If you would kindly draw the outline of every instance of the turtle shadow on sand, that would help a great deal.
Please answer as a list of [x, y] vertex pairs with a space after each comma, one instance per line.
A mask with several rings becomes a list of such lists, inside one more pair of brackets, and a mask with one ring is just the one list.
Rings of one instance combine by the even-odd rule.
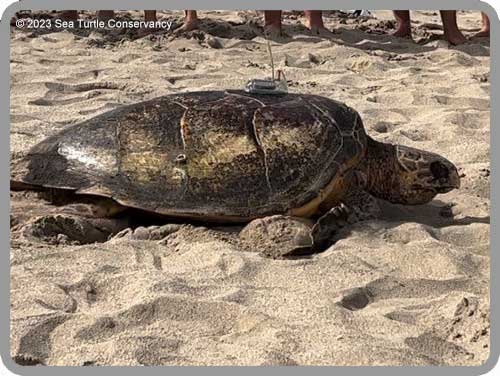
[[479, 217], [466, 215], [466, 216], [455, 218], [452, 210], [454, 206], [439, 200], [434, 200], [427, 204], [416, 206], [406, 206], [387, 203], [385, 202], [381, 204], [381, 213], [380, 218], [389, 221], [394, 221], [399, 223], [404, 222], [413, 222], [425, 225], [439, 228], [453, 226], [461, 226], [476, 223], [490, 224], [490, 216]]

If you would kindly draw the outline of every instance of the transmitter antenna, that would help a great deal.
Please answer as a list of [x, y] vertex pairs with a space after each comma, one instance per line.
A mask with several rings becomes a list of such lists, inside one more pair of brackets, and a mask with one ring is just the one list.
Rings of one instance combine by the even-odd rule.
[[272, 81], [276, 80], [275, 79], [275, 74], [274, 63], [272, 51], [271, 44], [269, 40], [269, 39], [266, 38], [267, 42], [268, 51], [269, 53], [271, 66], [272, 74]]
[[288, 92], [288, 87], [286, 79], [284, 74], [282, 70], [277, 70], [277, 79], [275, 73], [274, 61], [272, 51], [270, 40], [266, 37], [267, 45], [271, 66], [271, 78], [261, 79], [253, 79], [247, 82], [245, 89], [246, 92], [254, 94], [273, 95], [286, 95]]

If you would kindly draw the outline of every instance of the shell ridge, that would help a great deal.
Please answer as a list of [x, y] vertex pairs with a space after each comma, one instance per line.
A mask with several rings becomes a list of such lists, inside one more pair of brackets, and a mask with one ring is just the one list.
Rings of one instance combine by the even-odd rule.
[[[322, 109], [314, 103], [308, 102], [311, 105], [315, 108], [324, 116], [325, 116], [338, 131], [340, 135], [344, 136], [344, 135], [341, 130], [337, 123], [329, 114], [325, 113], [323, 109]], [[337, 149], [333, 155], [334, 160], [337, 155], [342, 149], [344, 145], [343, 144], [343, 136], [340, 141], [341, 141], [339, 148]]]
[[[258, 109], [254, 111], [252, 119], [252, 128], [250, 133], [257, 149], [258, 153], [262, 155], [264, 166], [265, 172], [264, 170], [267, 186], [271, 194], [274, 193], [274, 189], [272, 187], [269, 174], [269, 167], [267, 153], [263, 145], [257, 130], [256, 123], [256, 117]], [[249, 99], [256, 102], [260, 104], [262, 109], [267, 106], [262, 102], [256, 98], [249, 96], [242, 95], [232, 92], [225, 92], [229, 95], [241, 98]]]
[[186, 149], [185, 129], [185, 118], [188, 111], [188, 109], [186, 108], [180, 120], [178, 125], [179, 127], [179, 133], [182, 144], [183, 152], [185, 155]]
[[261, 154], [263, 158], [264, 165], [266, 182], [271, 195], [274, 191], [271, 184], [269, 173], [269, 169], [268, 158], [267, 153], [263, 145], [257, 130], [256, 123], [256, 116], [258, 111], [257, 109], [254, 113], [252, 120], [252, 130], [251, 134], [259, 154]]
[[[186, 124], [186, 116], [189, 110], [189, 107], [182, 104], [176, 101], [171, 101], [179, 106], [184, 109], [184, 111], [180, 119], [178, 124], [179, 130], [179, 134], [182, 145], [182, 153], [186, 159], [186, 133], [185, 135], [187, 125]], [[174, 167], [174, 171], [178, 172], [182, 176], [182, 180], [183, 184], [182, 191], [179, 195], [181, 199], [185, 196], [188, 190], [189, 184], [189, 175], [186, 170], [177, 166], [178, 167]]]
[[171, 101], [175, 104], [176, 104], [186, 110], [188, 110], [188, 107], [184, 105], [177, 101], [173, 100]]
[[[327, 119], [329, 120], [332, 125], [336, 128], [341, 136], [344, 136], [342, 132], [335, 119], [333, 118], [328, 114], [319, 106], [309, 101], [307, 103], [314, 107], [317, 111]], [[341, 152], [344, 146], [344, 137], [340, 137], [340, 144], [337, 150], [333, 153], [328, 165], [328, 167], [332, 165], [337, 164], [336, 159], [337, 155]], [[318, 174], [318, 176], [316, 180], [314, 186], [318, 186], [319, 181], [321, 181], [322, 174]], [[322, 195], [322, 187], [321, 189], [320, 187], [320, 195]]]
[[115, 136], [117, 149], [116, 151], [117, 171], [118, 175], [121, 176], [122, 174], [122, 153], [121, 132], [121, 122], [117, 122], [115, 128]]
[[341, 135], [344, 135], [342, 131], [338, 125], [335, 119], [334, 119], [328, 114], [320, 107], [314, 103], [310, 102], [307, 103], [310, 104], [312, 106], [331, 122], [331, 124], [335, 126]]
[[263, 107], [267, 106], [262, 102], [256, 98], [251, 96], [247, 96], [239, 94], [232, 92], [225, 91], [229, 95], [235, 96], [241, 98], [249, 99], [254, 101], [258, 103]]

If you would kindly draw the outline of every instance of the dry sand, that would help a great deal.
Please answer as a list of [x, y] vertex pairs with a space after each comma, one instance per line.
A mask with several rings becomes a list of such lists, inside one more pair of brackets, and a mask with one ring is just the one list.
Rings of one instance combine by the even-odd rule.
[[[416, 39], [428, 42], [421, 45], [381, 34], [390, 25], [391, 12], [376, 12], [377, 19], [361, 21], [343, 20], [333, 14], [326, 19], [328, 27], [338, 32], [329, 38], [312, 37], [298, 23], [302, 17], [288, 13], [286, 31], [293, 37], [272, 45], [277, 66], [285, 70], [292, 91], [317, 94], [343, 101], [361, 112], [368, 133], [378, 140], [408, 145], [440, 153], [456, 163], [463, 175], [461, 189], [439, 197], [427, 206], [407, 207], [385, 204], [381, 219], [355, 225], [343, 233], [342, 239], [322, 254], [295, 260], [271, 260], [253, 252], [243, 252], [219, 235], [203, 228], [185, 228], [161, 241], [133, 240], [127, 236], [102, 243], [84, 245], [52, 244], [30, 241], [20, 236], [23, 222], [35, 212], [42, 214], [49, 208], [32, 194], [12, 194], [11, 300], [11, 354], [19, 364], [76, 365], [479, 365], [489, 356], [489, 213], [490, 61], [488, 41], [480, 40], [452, 49], [432, 35], [442, 33], [433, 26], [440, 23], [438, 12], [413, 12]], [[253, 24], [255, 12], [210, 12], [200, 12], [203, 31], [180, 37], [130, 39], [125, 35], [68, 31], [45, 33], [13, 32], [11, 54], [11, 153], [18, 156], [38, 141], [68, 126], [122, 105], [185, 90], [240, 88], [249, 79], [270, 74], [265, 41], [259, 28]], [[470, 35], [481, 26], [479, 12], [459, 12], [459, 24]], [[161, 12], [159, 16], [179, 19], [180, 13]], [[140, 11], [119, 14], [141, 18]]]

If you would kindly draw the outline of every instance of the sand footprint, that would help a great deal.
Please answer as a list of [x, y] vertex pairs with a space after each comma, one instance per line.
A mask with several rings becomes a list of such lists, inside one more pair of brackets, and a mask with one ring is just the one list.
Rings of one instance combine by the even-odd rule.
[[428, 141], [430, 138], [425, 130], [431, 127], [426, 127], [426, 125], [425, 124], [416, 128], [412, 128], [400, 130], [400, 134], [410, 140], [415, 142]]
[[460, 130], [469, 129], [474, 131], [483, 128], [489, 127], [489, 112], [485, 111], [469, 110], [463, 111], [456, 111], [445, 118], [445, 122], [449, 122], [458, 126]]
[[387, 230], [382, 236], [383, 240], [390, 243], [407, 244], [416, 241], [436, 241], [436, 231], [433, 227], [426, 225], [418, 223], [412, 222], [407, 223], [402, 223]]
[[435, 95], [431, 98], [433, 98], [435, 102], [442, 105], [451, 106], [455, 108], [461, 108], [477, 110], [482, 110], [487, 111], [490, 107], [490, 103], [489, 99], [478, 98], [472, 97], [452, 97], [444, 95]]
[[130, 337], [122, 339], [124, 343], [124, 347], [127, 347], [132, 342], [135, 348], [133, 355], [139, 364], [146, 366], [155, 366], [162, 365], [177, 364], [183, 360], [183, 358], [177, 354], [183, 343], [180, 339], [174, 338], [169, 338], [150, 336], [141, 336], [139, 337]]
[[122, 332], [138, 327], [146, 327], [161, 321], [169, 321], [189, 325], [189, 323], [203, 321], [203, 330], [209, 333], [228, 333], [232, 327], [234, 322], [241, 312], [238, 305], [225, 302], [216, 302], [198, 301], [190, 299], [177, 297], [161, 296], [147, 302], [133, 305], [117, 314], [98, 317], [92, 324], [79, 330], [75, 337], [86, 342], [95, 343], [104, 341]]
[[11, 114], [10, 118], [10, 122], [13, 123], [21, 123], [35, 120], [36, 121], [41, 121], [40, 119], [34, 116], [29, 115], [17, 114]]
[[481, 249], [486, 248], [485, 250], [489, 253], [490, 243], [490, 225], [485, 223], [471, 223], [471, 224], [464, 226], [445, 227], [436, 232], [436, 238], [444, 242], [460, 247], [467, 247]]
[[473, 359], [474, 355], [466, 350], [462, 347], [447, 341], [440, 337], [428, 332], [416, 337], [409, 337], [404, 341], [409, 347], [427, 357], [434, 360], [438, 364], [447, 364], [456, 366], [462, 364], [468, 364], [467, 360]]
[[224, 279], [237, 275], [246, 273], [249, 261], [238, 250], [235, 239], [229, 234], [221, 232], [212, 231], [202, 227], [198, 227], [184, 226], [178, 231], [169, 236], [162, 242], [170, 251], [161, 256], [162, 258], [163, 271], [172, 273], [172, 275], [187, 275], [195, 280]]
[[340, 306], [351, 311], [359, 310], [365, 308], [372, 300], [373, 302], [373, 297], [372, 293], [369, 289], [361, 287], [363, 288], [358, 288], [345, 292], [339, 302]]
[[402, 299], [412, 299], [434, 297], [438, 297], [451, 292], [467, 290], [473, 286], [466, 278], [460, 278], [445, 280], [419, 279], [396, 279], [389, 277], [383, 277], [370, 282], [364, 286], [359, 287], [342, 292], [336, 302], [336, 304], [350, 311], [356, 311], [366, 308], [369, 304], [397, 298]]
[[156, 283], [149, 289], [154, 293], [161, 294], [189, 296], [204, 300], [219, 300], [241, 304], [245, 302], [249, 292], [249, 288], [223, 285], [216, 283], [208, 285], [202, 284], [196, 284], [190, 283], [185, 279], [178, 277], [172, 279], [168, 278], [162, 281]]
[[111, 61], [118, 63], [125, 64], [126, 64], [130, 62], [141, 58], [143, 56], [136, 54], [127, 54], [122, 56], [121, 56], [114, 60]]
[[[29, 101], [28, 104], [43, 106], [52, 106], [73, 104], [85, 101], [89, 99], [97, 97], [105, 93], [101, 90], [122, 90], [123, 87], [112, 82], [90, 83], [78, 84], [72, 85], [52, 82], [48, 82], [44, 84], [49, 90], [45, 93], [43, 97], [35, 100]], [[84, 93], [84, 95], [71, 96], [69, 98], [66, 96], [78, 93]]]
[[445, 227], [439, 230], [436, 234], [436, 238], [441, 241], [463, 249], [466, 249], [473, 254], [483, 256], [489, 256], [490, 252], [490, 225], [486, 223], [471, 223], [471, 224], [464, 226]]
[[95, 69], [87, 70], [72, 74], [73, 78], [74, 76], [78, 81], [87, 80], [91, 80], [96, 79], [104, 72], [108, 72], [113, 70], [109, 68], [104, 68], [102, 69]]
[[13, 329], [14, 334], [13, 337], [14, 339], [11, 343], [11, 347], [13, 354], [13, 360], [20, 365], [30, 365], [45, 364], [51, 353], [52, 343], [51, 335], [54, 330], [68, 320], [70, 316], [66, 315], [57, 315], [45, 319], [31, 326], [22, 334], [15, 333], [23, 329]]
[[89, 343], [96, 343], [108, 340], [110, 338], [114, 335], [123, 331], [124, 327], [123, 323], [120, 322], [109, 316], [101, 316], [96, 319], [91, 325], [84, 327], [77, 332], [75, 336], [76, 339]]
[[48, 310], [56, 311], [60, 311], [68, 313], [73, 313], [77, 310], [78, 306], [77, 301], [71, 296], [66, 288], [62, 285], [57, 285], [51, 284], [37, 292], [38, 297], [33, 300], [42, 307]]

